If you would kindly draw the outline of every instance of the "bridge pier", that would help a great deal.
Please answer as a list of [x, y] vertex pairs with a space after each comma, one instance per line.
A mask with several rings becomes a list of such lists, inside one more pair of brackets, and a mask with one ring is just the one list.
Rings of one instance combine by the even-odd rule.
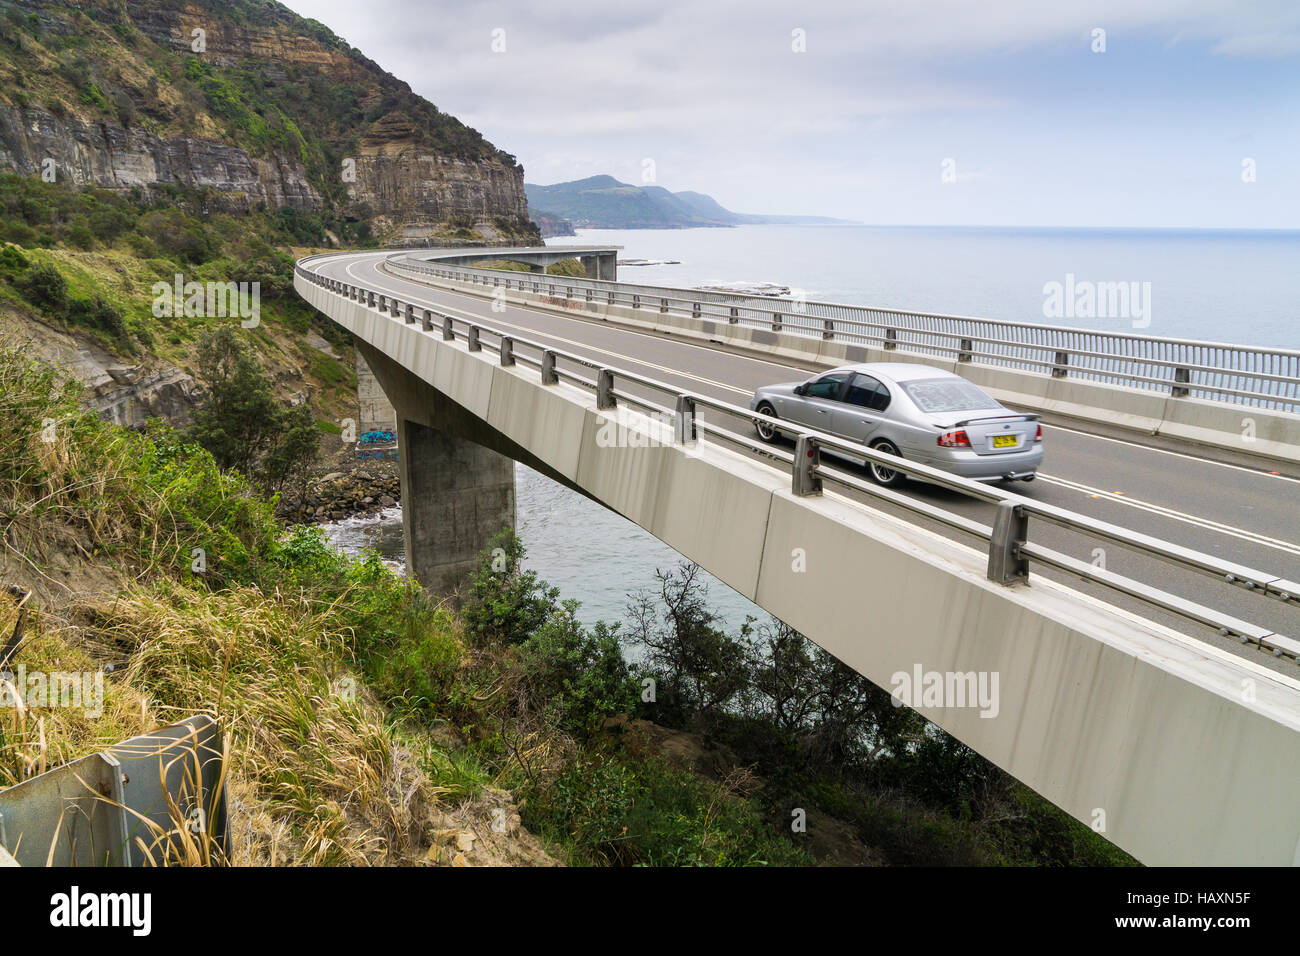
[[479, 555], [503, 529], [516, 527], [515, 468], [511, 447], [488, 448], [498, 437], [475, 416], [443, 396], [366, 341], [356, 339], [357, 352], [390, 405], [396, 424], [404, 545], [407, 569], [429, 593], [440, 596], [452, 595], [465, 582]]
[[448, 595], [460, 588], [476, 565], [478, 556], [503, 529], [515, 527], [516, 509], [513, 460], [478, 444], [403, 417], [399, 409], [398, 431], [404, 543], [408, 569], [425, 589], [436, 595]]
[[616, 254], [611, 253], [607, 254], [585, 255], [580, 257], [580, 261], [585, 270], [587, 278], [592, 279], [611, 281], [616, 281], [617, 275], [617, 265]]

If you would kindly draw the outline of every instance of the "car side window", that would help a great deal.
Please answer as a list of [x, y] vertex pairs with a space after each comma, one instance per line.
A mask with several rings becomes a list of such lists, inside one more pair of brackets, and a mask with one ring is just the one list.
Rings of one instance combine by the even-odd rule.
[[890, 394], [882, 383], [870, 376], [856, 372], [846, 391], [845, 401], [851, 404], [871, 410], [878, 411], [883, 411], [887, 409], [890, 403]]
[[806, 397], [832, 400], [839, 399], [839, 394], [842, 384], [848, 376], [847, 373], [833, 373], [822, 377], [810, 385], [806, 393]]

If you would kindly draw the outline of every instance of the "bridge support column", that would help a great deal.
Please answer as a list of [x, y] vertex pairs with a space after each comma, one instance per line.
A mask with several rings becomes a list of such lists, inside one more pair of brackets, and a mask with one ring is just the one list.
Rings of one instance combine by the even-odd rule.
[[593, 277], [600, 280], [613, 281], [617, 281], [617, 258], [615, 253], [600, 254], [596, 257], [597, 263], [597, 275]]
[[401, 495], [405, 552], [408, 569], [425, 589], [436, 595], [449, 595], [464, 584], [481, 551], [487, 548], [501, 530], [515, 527], [516, 509], [513, 460], [474, 443], [402, 417], [399, 410], [399, 438]]

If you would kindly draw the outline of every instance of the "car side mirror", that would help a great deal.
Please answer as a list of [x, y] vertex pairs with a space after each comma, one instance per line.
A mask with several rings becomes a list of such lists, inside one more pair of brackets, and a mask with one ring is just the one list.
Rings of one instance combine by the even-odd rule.
[[794, 387], [793, 393], [797, 395], [801, 396], [806, 394], [808, 388], [806, 383], [802, 383]]

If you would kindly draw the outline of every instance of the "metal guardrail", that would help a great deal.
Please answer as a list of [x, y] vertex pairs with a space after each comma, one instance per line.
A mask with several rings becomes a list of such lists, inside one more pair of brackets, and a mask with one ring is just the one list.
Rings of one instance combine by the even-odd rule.
[[0, 848], [15, 866], [156, 866], [192, 861], [216, 866], [229, 862], [226, 750], [218, 723], [208, 714], [197, 714], [180, 722], [121, 742], [0, 791]]
[[[790, 468], [792, 493], [801, 496], [819, 495], [827, 481], [858, 491], [988, 542], [988, 578], [1006, 586], [1028, 580], [1030, 559], [1114, 589], [1280, 656], [1300, 662], [1299, 641], [1029, 541], [1030, 517], [1094, 538], [1109, 541], [1167, 562], [1232, 584], [1250, 593], [1294, 607], [1300, 606], [1300, 583], [1232, 562], [1075, 512], [890, 455], [829, 434], [766, 416], [709, 396], [684, 391], [653, 378], [612, 367], [499, 330], [314, 273], [303, 265], [322, 257], [310, 257], [299, 262], [296, 271], [302, 278], [334, 293], [448, 341], [464, 341], [471, 352], [485, 351], [484, 335], [493, 339], [501, 366], [525, 364], [538, 369], [543, 386], [564, 381], [595, 392], [597, 408], [608, 409], [624, 402], [658, 417], [668, 442], [692, 445], [702, 433]], [[882, 464], [911, 477], [996, 505], [994, 525], [988, 526], [847, 473], [821, 468], [822, 450]], [[796, 440], [792, 454], [699, 418], [701, 408], [750, 424], [766, 421]], [[627, 383], [653, 394], [670, 396], [671, 405], [658, 404], [615, 385]]]
[[1300, 411], [1300, 351], [1097, 331], [973, 317], [904, 311], [779, 297], [762, 297], [487, 269], [414, 262], [409, 250], [389, 257], [392, 268], [495, 287], [537, 292], [595, 303], [683, 315], [807, 337], [937, 357], [956, 362], [980, 364], [1163, 392], [1175, 397], [1192, 397], [1292, 412]]

